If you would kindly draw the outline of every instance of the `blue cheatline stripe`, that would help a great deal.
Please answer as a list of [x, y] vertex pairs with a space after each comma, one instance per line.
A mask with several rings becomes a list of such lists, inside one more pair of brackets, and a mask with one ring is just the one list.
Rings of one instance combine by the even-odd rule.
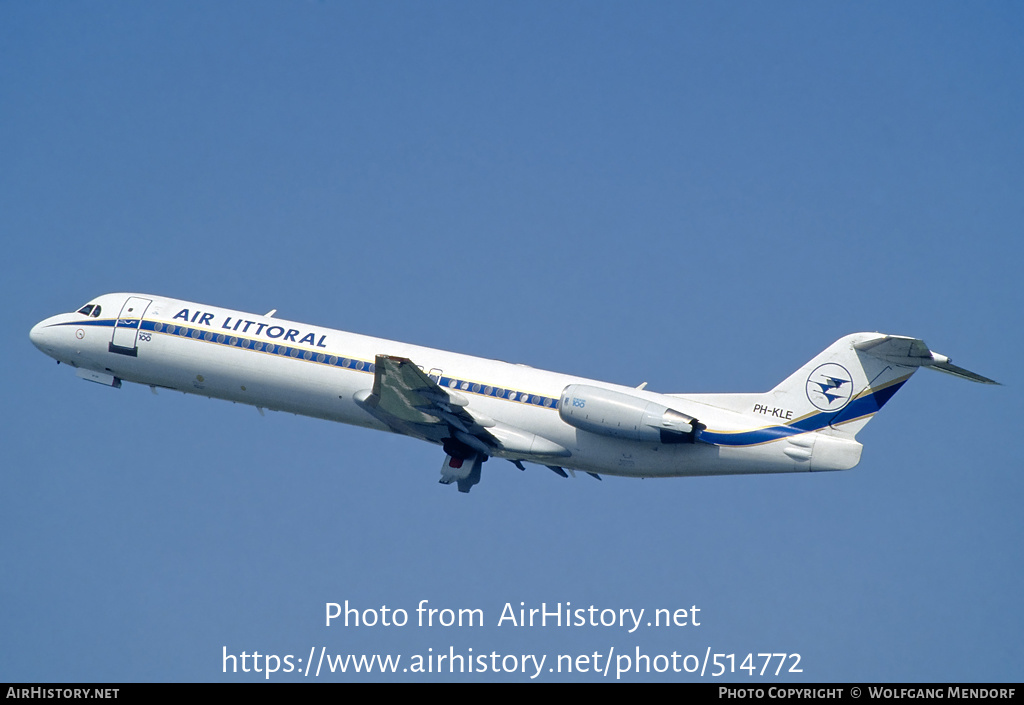
[[[333, 367], [371, 374], [375, 372], [375, 362], [345, 357], [318, 351], [215, 331], [208, 328], [200, 328], [174, 323], [166, 323], [143, 319], [140, 330], [172, 337], [178, 337], [226, 347], [231, 347]], [[559, 398], [529, 393], [520, 390], [508, 389], [443, 375], [437, 382], [441, 386], [463, 393], [489, 397], [553, 410], [558, 408]], [[114, 327], [118, 319], [96, 319], [56, 324], [62, 326]], [[135, 322], [139, 319], [129, 319]]]
[[909, 376], [895, 383], [879, 388], [857, 398], [838, 412], [819, 412], [803, 418], [787, 426], [776, 426], [735, 433], [725, 433], [709, 431], [703, 431], [700, 436], [701, 440], [718, 445], [727, 446], [744, 446], [761, 444], [800, 434], [821, 430], [833, 424], [844, 423], [876, 413], [905, 383]]
[[52, 324], [58, 327], [62, 326], [89, 327], [114, 327], [117, 319], [91, 319], [81, 321]]

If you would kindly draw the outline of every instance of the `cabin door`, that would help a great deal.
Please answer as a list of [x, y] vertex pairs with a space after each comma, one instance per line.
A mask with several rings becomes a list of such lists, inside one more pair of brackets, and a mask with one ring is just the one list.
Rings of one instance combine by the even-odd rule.
[[148, 299], [137, 297], [129, 297], [125, 303], [118, 318], [115, 323], [111, 342], [108, 347], [110, 352], [132, 356], [137, 356], [137, 342], [142, 320], [146, 311], [152, 302]]

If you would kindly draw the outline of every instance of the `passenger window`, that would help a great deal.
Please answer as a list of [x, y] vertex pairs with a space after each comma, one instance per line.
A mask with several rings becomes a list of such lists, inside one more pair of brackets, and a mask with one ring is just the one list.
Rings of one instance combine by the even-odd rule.
[[78, 313], [88, 316], [93, 312], [94, 305], [89, 304], [78, 310]]

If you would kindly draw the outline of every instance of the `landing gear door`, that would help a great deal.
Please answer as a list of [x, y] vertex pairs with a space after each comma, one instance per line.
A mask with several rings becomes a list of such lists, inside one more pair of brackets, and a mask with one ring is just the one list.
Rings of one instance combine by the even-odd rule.
[[115, 324], [112, 339], [108, 347], [110, 352], [132, 356], [137, 356], [137, 344], [139, 332], [144, 315], [152, 301], [148, 299], [137, 297], [129, 297], [125, 303]]

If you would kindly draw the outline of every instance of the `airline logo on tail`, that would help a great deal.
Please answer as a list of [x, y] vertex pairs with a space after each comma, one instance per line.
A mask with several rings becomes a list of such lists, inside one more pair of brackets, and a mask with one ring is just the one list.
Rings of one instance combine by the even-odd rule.
[[816, 368], [807, 378], [806, 391], [808, 400], [817, 408], [823, 411], [832, 412], [842, 409], [851, 399], [853, 392], [852, 376], [847, 369], [836, 363], [826, 363]]

